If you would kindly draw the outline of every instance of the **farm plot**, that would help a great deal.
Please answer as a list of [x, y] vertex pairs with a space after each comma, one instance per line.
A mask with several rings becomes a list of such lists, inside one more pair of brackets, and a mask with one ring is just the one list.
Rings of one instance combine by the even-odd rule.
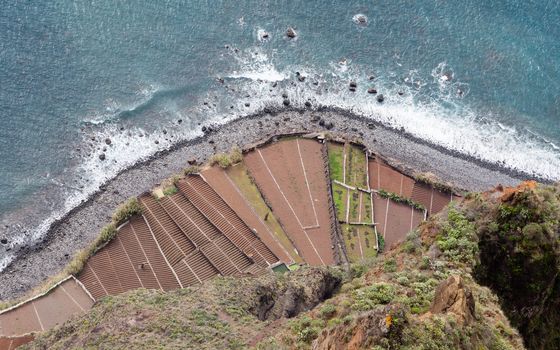
[[344, 242], [347, 249], [347, 252], [350, 262], [357, 262], [377, 256], [377, 239], [374, 227], [367, 225], [361, 225], [343, 224], [341, 225]]
[[390, 248], [397, 243], [405, 239], [407, 233], [417, 227], [424, 218], [424, 212], [406, 204], [396, 202], [390, 199], [381, 197], [377, 194], [374, 194], [375, 217], [378, 234], [382, 236], [384, 240], [386, 249]]
[[333, 246], [331, 239], [331, 223], [329, 211], [329, 199], [328, 182], [325, 175], [325, 167], [322, 156], [321, 144], [314, 140], [306, 139], [291, 139], [280, 141], [256, 150], [245, 155], [244, 161], [253, 179], [272, 208], [274, 213], [284, 227], [287, 234], [307, 263], [314, 265], [324, 265], [334, 263]]
[[246, 168], [244, 164], [240, 163], [225, 169], [217, 167], [213, 167], [203, 171], [202, 175], [208, 183], [273, 252], [280, 260], [289, 265], [295, 262], [300, 263], [303, 261], [299, 255], [276, 218], [264, 201], [258, 189], [249, 176]]

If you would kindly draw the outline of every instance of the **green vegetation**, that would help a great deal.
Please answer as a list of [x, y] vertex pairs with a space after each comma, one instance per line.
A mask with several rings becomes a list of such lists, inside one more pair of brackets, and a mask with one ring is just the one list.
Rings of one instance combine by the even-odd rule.
[[527, 347], [546, 349], [560, 348], [560, 260], [560, 186], [550, 186], [538, 185], [533, 182], [526, 182], [514, 189], [505, 189], [501, 198], [492, 200], [483, 196], [472, 196], [463, 206], [463, 214], [475, 226], [479, 244], [479, 258], [475, 267], [475, 277], [482, 283], [492, 288], [499, 296], [505, 312], [524, 337]]
[[178, 188], [177, 187], [173, 185], [174, 186], [170, 186], [163, 189], [163, 194], [166, 196], [172, 195], [178, 192]]
[[236, 146], [234, 146], [229, 153], [219, 153], [215, 154], [210, 158], [209, 163], [210, 166], [218, 165], [224, 169], [229, 167], [232, 165], [242, 162], [243, 158], [242, 152], [240, 148]]
[[123, 223], [127, 220], [134, 215], [142, 213], [141, 205], [136, 197], [131, 197], [117, 208], [112, 217], [113, 223], [117, 226]]
[[383, 198], [387, 198], [395, 202], [405, 204], [410, 206], [418, 210], [424, 211], [425, 207], [421, 204], [416, 202], [409, 198], [399, 196], [398, 194], [380, 189], [377, 192], [378, 195]]
[[374, 229], [372, 226], [362, 225], [357, 225], [343, 224], [341, 225], [344, 242], [347, 249], [348, 257], [351, 262], [360, 262], [365, 259], [374, 258], [377, 254]]
[[371, 195], [372, 194], [363, 192], [362, 195], [362, 217], [361, 221], [365, 223], [373, 223], [372, 212], [372, 200]]
[[442, 223], [441, 227], [440, 234], [437, 238], [437, 243], [439, 248], [449, 260], [456, 262], [461, 262], [472, 266], [475, 264], [478, 254], [478, 240], [475, 231], [474, 225], [467, 220], [465, 216], [454, 207], [450, 207], [447, 214], [447, 220]]
[[331, 180], [336, 180], [344, 183], [343, 167], [344, 159], [343, 153], [344, 155], [344, 147], [340, 144], [332, 142], [328, 142], [327, 145], [328, 149], [329, 165], [329, 169]]
[[346, 148], [347, 152], [346, 165], [347, 172], [346, 181], [347, 184], [355, 187], [368, 188], [367, 179], [367, 165], [365, 153], [364, 149], [352, 144], [347, 144]]
[[360, 209], [360, 195], [359, 191], [354, 190], [350, 190], [352, 191], [349, 191], [350, 200], [349, 221], [350, 222], [359, 222]]
[[347, 197], [348, 189], [336, 183], [332, 183], [333, 200], [336, 210], [336, 214], [339, 221], [346, 221], [346, 215]]
[[187, 176], [193, 174], [199, 173], [201, 169], [200, 168], [199, 166], [193, 165], [186, 168], [185, 168], [183, 172], [185, 176]]

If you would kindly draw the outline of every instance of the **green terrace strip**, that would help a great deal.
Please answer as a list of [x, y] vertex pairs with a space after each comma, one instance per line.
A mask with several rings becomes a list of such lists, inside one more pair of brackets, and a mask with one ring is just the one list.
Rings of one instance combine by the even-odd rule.
[[423, 211], [427, 210], [426, 209], [423, 205], [408, 198], [402, 197], [397, 194], [392, 192], [388, 192], [384, 190], [381, 189], [376, 191], [376, 192], [380, 197], [392, 200], [395, 202], [399, 203], [406, 204], [416, 209]]

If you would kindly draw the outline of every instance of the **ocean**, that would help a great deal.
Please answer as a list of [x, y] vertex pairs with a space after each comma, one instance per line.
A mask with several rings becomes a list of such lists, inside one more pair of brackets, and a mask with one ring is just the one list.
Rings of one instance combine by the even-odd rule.
[[[179, 141], [199, 136], [203, 124], [225, 122], [257, 112], [267, 105], [282, 106], [282, 92], [288, 95], [292, 106], [303, 107], [305, 102], [350, 110], [444, 147], [545, 179], [560, 181], [560, 4], [552, 0], [516, 1], [447, 0], [389, 1], [169, 1], [30, 1], [4, 3], [0, 11], [0, 237], [9, 241], [0, 247], [0, 271], [14, 258], [12, 246], [39, 241], [53, 221], [80, 203], [119, 171]], [[386, 98], [381, 104], [366, 90], [373, 86]], [[298, 35], [291, 40], [284, 35], [291, 25]], [[357, 82], [357, 92], [348, 91], [349, 81]], [[33, 224], [22, 224], [21, 217], [32, 217]]]

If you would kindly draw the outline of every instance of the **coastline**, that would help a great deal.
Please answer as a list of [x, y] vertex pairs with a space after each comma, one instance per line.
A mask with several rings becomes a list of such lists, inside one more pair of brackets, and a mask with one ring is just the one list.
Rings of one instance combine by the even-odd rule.
[[[131, 197], [150, 189], [163, 180], [181, 171], [188, 166], [187, 160], [206, 161], [213, 153], [229, 151], [233, 145], [243, 146], [260, 141], [280, 133], [305, 132], [332, 132], [360, 138], [370, 150], [381, 155], [408, 172], [431, 172], [441, 180], [448, 181], [459, 188], [471, 191], [483, 190], [498, 184], [513, 185], [522, 179], [533, 178], [530, 174], [526, 174], [473, 158], [414, 137], [401, 131], [392, 129], [365, 117], [356, 115], [349, 111], [326, 107], [315, 110], [302, 110], [290, 108], [267, 108], [262, 112], [232, 120], [222, 125], [212, 127], [213, 131], [197, 138], [178, 142], [167, 150], [158, 152], [151, 156], [120, 172], [85, 201], [54, 222], [49, 229], [43, 240], [32, 246], [20, 249], [17, 253], [18, 257], [0, 273], [0, 301], [21, 296], [50, 276], [57, 274], [69, 262], [76, 251], [88, 245], [98, 234], [100, 230], [110, 219], [112, 213], [118, 204]], [[334, 124], [333, 128], [329, 130], [318, 124], [318, 117]]]

